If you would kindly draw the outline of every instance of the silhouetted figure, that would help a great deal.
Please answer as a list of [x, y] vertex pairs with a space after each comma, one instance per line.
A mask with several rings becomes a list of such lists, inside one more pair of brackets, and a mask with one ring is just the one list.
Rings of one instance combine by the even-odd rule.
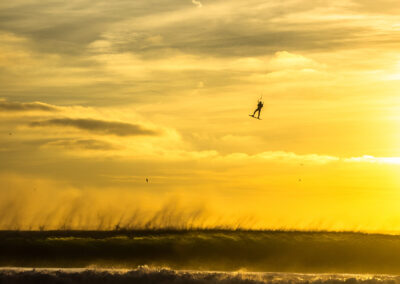
[[259, 99], [257, 106], [257, 108], [254, 112], [252, 116], [253, 117], [255, 117], [255, 115], [258, 111], [258, 115], [257, 118], [260, 119], [260, 114], [261, 110], [263, 107], [263, 102], [260, 100]]
[[146, 179], [146, 183], [150, 182], [149, 181], [147, 177]]

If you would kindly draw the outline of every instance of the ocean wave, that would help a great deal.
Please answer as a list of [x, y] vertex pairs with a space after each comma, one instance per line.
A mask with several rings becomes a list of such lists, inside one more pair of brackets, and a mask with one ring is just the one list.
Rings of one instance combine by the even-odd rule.
[[132, 283], [143, 284], [153, 283], [176, 284], [185, 283], [189, 284], [194, 283], [199, 284], [203, 283], [240, 284], [242, 283], [249, 284], [267, 283], [272, 284], [313, 284], [373, 284], [377, 283], [382, 284], [400, 284], [400, 276], [384, 275], [342, 274], [311, 274], [289, 273], [259, 272], [225, 272], [203, 271], [182, 271], [165, 268], [155, 268], [144, 266], [131, 270], [105, 269], [39, 269], [17, 268], [4, 268], [0, 269], [0, 283], [39, 283], [43, 284], [52, 283], [66, 284], [73, 283], [95, 283], [99, 284], [112, 283]]
[[71, 268], [75, 267], [122, 268], [130, 269], [141, 265], [145, 265], [183, 270], [204, 270], [233, 271], [241, 270], [252, 271], [273, 271], [311, 273], [345, 273], [400, 274], [400, 236], [376, 235], [353, 233], [253, 231], [131, 231], [127, 232], [113, 231], [47, 231], [42, 232], [0, 232], [0, 267], [58, 267]]

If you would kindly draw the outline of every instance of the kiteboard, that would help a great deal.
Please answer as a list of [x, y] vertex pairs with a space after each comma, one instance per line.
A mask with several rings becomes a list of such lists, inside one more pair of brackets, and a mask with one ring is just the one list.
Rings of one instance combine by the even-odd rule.
[[249, 116], [259, 120], [263, 120], [259, 118], [252, 115], [249, 115]]

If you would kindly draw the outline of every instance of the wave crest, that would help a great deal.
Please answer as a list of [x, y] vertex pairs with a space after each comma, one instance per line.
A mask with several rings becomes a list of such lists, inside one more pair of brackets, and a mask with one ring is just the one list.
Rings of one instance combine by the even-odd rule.
[[251, 284], [265, 283], [276, 284], [293, 284], [297, 283], [306, 284], [376, 284], [400, 284], [400, 276], [382, 275], [342, 274], [311, 274], [289, 273], [278, 273], [268, 272], [264, 273], [256, 272], [218, 272], [196, 271], [182, 271], [163, 268], [141, 266], [135, 269], [131, 270], [97, 269], [34, 269], [12, 268], [4, 268], [0, 270], [0, 283], [40, 283], [44, 284], [49, 283], [96, 283], [100, 284], [107, 283], [135, 283], [139, 284], [143, 283], [169, 283], [174, 284], [187, 283], [189, 284], [194, 283], [198, 284], [205, 283], [230, 283], [238, 284], [242, 283]]

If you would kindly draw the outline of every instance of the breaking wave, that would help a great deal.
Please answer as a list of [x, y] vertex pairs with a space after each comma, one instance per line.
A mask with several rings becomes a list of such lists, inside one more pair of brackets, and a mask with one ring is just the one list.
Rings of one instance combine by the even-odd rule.
[[57, 267], [70, 268], [85, 267], [130, 269], [143, 265], [154, 267], [166, 267], [179, 270], [224, 271], [271, 271], [313, 273], [345, 273], [400, 274], [400, 236], [354, 233], [324, 232], [274, 231], [263, 231], [196, 230], [192, 231], [41, 231], [34, 232], [0, 231], [0, 267]]
[[400, 283], [400, 276], [382, 275], [338, 274], [312, 274], [261, 272], [225, 272], [203, 271], [184, 271], [174, 270], [167, 268], [152, 268], [145, 266], [130, 270], [100, 269], [34, 269], [6, 268], [0, 269], [0, 283], [39, 283], [43, 284], [52, 283], [96, 283], [100, 284], [111, 283], [135, 283], [139, 284], [144, 283], [172, 283], [176, 284], [185, 283], [189, 284], [194, 283], [198, 284], [205, 283], [228, 283], [238, 284], [242, 283], [249, 284], [267, 283], [274, 284], [309, 284], [313, 283], [320, 284], [370, 284], [381, 283], [396, 284]]

